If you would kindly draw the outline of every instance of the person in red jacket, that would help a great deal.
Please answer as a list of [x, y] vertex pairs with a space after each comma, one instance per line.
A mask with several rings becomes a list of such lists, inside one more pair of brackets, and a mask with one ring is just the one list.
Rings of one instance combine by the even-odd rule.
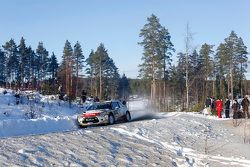
[[218, 116], [218, 118], [222, 118], [221, 115], [222, 110], [223, 106], [223, 102], [221, 98], [219, 101], [219, 98], [216, 102], [216, 108]]

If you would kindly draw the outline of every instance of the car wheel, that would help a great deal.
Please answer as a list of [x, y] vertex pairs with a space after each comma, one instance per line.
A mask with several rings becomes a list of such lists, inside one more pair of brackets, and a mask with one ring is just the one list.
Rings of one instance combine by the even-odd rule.
[[115, 123], [115, 120], [113, 114], [110, 114], [108, 118], [108, 122], [110, 126], [111, 125]]
[[87, 128], [88, 126], [79, 125], [78, 127], [81, 128]]
[[131, 120], [131, 116], [129, 111], [127, 111], [126, 114], [126, 121], [130, 121]]

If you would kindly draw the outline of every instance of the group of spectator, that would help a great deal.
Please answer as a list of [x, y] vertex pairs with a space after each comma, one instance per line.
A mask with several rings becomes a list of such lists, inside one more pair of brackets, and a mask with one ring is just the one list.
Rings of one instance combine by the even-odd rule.
[[223, 106], [223, 101], [224, 100], [220, 99], [215, 100], [214, 96], [213, 98], [207, 97], [206, 101], [205, 102], [205, 106], [209, 114], [213, 113], [218, 115], [218, 118], [222, 118], [222, 114], [223, 108], [224, 105], [225, 117], [226, 118], [230, 118], [230, 110], [234, 111], [233, 112], [233, 118], [241, 118], [245, 117], [246, 118], [250, 118], [249, 109], [250, 102], [248, 98], [248, 96], [245, 96], [243, 100], [239, 103], [240, 102], [236, 99], [232, 100], [234, 101], [229, 100], [229, 98], [226, 98]]

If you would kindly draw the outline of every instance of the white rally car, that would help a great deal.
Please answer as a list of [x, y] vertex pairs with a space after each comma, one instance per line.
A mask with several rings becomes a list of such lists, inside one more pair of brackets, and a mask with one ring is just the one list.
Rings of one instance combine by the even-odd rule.
[[128, 108], [119, 101], [117, 100], [111, 100], [113, 101], [99, 102], [94, 103], [87, 108], [87, 111], [84, 111], [82, 114], [78, 115], [77, 119], [80, 126], [84, 127], [92, 125], [105, 124], [113, 124], [117, 121], [122, 120], [129, 121], [131, 120], [131, 116], [129, 111]]

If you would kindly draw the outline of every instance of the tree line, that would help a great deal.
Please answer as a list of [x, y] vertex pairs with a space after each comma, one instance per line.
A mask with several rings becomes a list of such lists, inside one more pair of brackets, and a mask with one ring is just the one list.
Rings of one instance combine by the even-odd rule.
[[242, 38], [237, 35], [235, 31], [232, 31], [216, 49], [215, 45], [204, 43], [199, 50], [194, 48], [189, 44], [193, 37], [187, 25], [187, 33], [185, 39], [185, 52], [177, 53], [177, 64], [172, 64], [172, 56], [175, 51], [173, 43], [171, 41], [171, 35], [165, 27], [161, 25], [158, 18], [153, 14], [147, 18], [147, 22], [141, 30], [139, 36], [143, 39], [139, 43], [143, 48], [142, 64], [139, 65], [141, 78], [148, 81], [148, 89], [151, 90], [149, 94], [150, 95], [152, 104], [161, 110], [168, 111], [175, 107], [182, 108], [182, 110], [188, 110], [193, 107], [202, 108], [206, 97], [209, 96], [217, 98], [223, 98], [228, 97], [233, 99], [237, 96], [241, 96], [248, 93], [246, 86], [244, 87], [246, 79], [245, 73], [247, 69], [248, 53]]
[[83, 55], [81, 44], [77, 41], [75, 45], [72, 47], [70, 42], [66, 40], [63, 50], [62, 61], [59, 65], [56, 55], [52, 52], [51, 56], [44, 46], [43, 42], [39, 42], [36, 50], [32, 50], [31, 46], [27, 46], [23, 37], [22, 37], [18, 46], [13, 39], [5, 43], [0, 50], [0, 83], [2, 87], [25, 90], [28, 89], [41, 91], [45, 93], [58, 93], [58, 87], [62, 88], [60, 93], [65, 93], [71, 99], [81, 96], [82, 90], [85, 89], [89, 96], [97, 96], [101, 99], [115, 98], [120, 97], [127, 98], [128, 94], [128, 81], [125, 75], [120, 77], [118, 70], [112, 58], [109, 56], [108, 51], [102, 43], [97, 47], [96, 51], [92, 50], [87, 58]]
[[39, 42], [37, 47], [34, 51], [31, 46], [27, 46], [23, 37], [22, 37], [18, 46], [12, 38], [0, 47], [0, 84], [6, 88], [21, 89], [34, 89], [42, 91], [46, 93], [58, 93], [58, 86], [71, 99], [81, 96], [82, 90], [86, 91], [88, 95], [97, 96], [101, 99], [109, 99], [121, 97], [126, 98], [131, 94], [137, 94], [149, 97], [152, 105], [156, 107], [161, 111], [169, 111], [178, 109], [187, 110], [195, 108], [201, 108], [205, 100], [206, 96], [213, 96], [216, 98], [234, 98], [248, 93], [245, 73], [247, 68], [248, 54], [247, 49], [242, 38], [237, 35], [235, 31], [232, 31], [219, 46], [205, 43], [198, 49], [191, 46], [192, 35], [187, 25], [187, 32], [185, 36], [185, 52], [177, 53], [177, 63], [172, 63], [173, 56], [176, 51], [172, 42], [170, 33], [167, 28], [160, 24], [160, 19], [152, 13], [138, 35], [142, 40], [137, 43], [143, 47], [142, 63], [139, 66], [139, 79], [128, 79], [125, 75], [120, 76], [119, 71], [111, 57], [109, 56], [108, 51], [102, 43], [86, 57], [83, 54], [81, 43], [76, 42], [73, 46], [67, 39], [63, 48], [62, 61], [59, 65], [57, 57], [53, 52], [49, 54], [44, 45], [43, 42]]
[[4, 86], [8, 88], [21, 88], [28, 87], [31, 89], [36, 87], [37, 89], [40, 85], [41, 81], [52, 79], [57, 75], [58, 64], [57, 59], [53, 52], [50, 56], [48, 51], [44, 48], [43, 42], [39, 42], [36, 50], [34, 51], [30, 46], [26, 46], [25, 39], [22, 37], [18, 46], [12, 38], [2, 46], [3, 49], [0, 48], [0, 66], [1, 70], [0, 77], [0, 82], [1, 86]]

